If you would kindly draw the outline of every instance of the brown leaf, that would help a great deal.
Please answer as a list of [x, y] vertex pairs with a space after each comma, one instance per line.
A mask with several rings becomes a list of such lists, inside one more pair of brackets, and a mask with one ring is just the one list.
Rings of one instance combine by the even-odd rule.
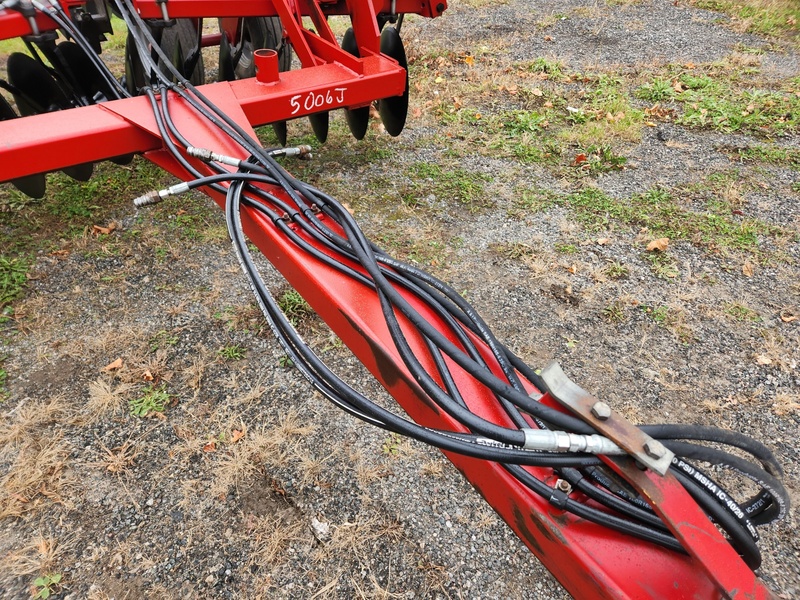
[[772, 359], [764, 355], [757, 355], [756, 358], [756, 362], [761, 365], [768, 365], [772, 364]]
[[573, 165], [579, 165], [587, 161], [588, 159], [587, 155], [584, 153], [580, 153], [575, 156]]
[[216, 450], [216, 442], [212, 441], [207, 443], [203, 446], [203, 451], [208, 453], [217, 451]]
[[754, 265], [748, 261], [747, 261], [743, 264], [742, 268], [742, 272], [745, 276], [750, 277], [752, 277], [754, 273]]
[[145, 370], [142, 375], [142, 378], [147, 381], [152, 381], [154, 380], [154, 376], [152, 374], [149, 370]]
[[789, 323], [798, 320], [798, 317], [793, 310], [789, 309], [783, 309], [780, 313], [780, 318], [782, 322]]
[[677, 79], [673, 79], [672, 84], [673, 90], [677, 93], [681, 93], [687, 89], [687, 87], [684, 83]]
[[244, 431], [236, 429], [232, 433], [231, 439], [231, 443], [235, 443], [237, 442], [244, 437], [245, 433]]
[[669, 243], [669, 238], [663, 237], [665, 238], [659, 238], [650, 242], [646, 248], [648, 252], [660, 251], [661, 252], [666, 251]]
[[567, 266], [567, 271], [572, 274], [576, 274], [577, 272], [577, 268], [576, 264], [573, 264], [568, 267]]
[[60, 258], [64, 258], [70, 254], [70, 251], [66, 249], [64, 249], [60, 250], [54, 251], [50, 253], [51, 256], [55, 256]]
[[553, 40], [552, 36], [548, 35], [547, 35], [544, 37], [544, 41], [548, 42], [552, 42]]
[[611, 243], [611, 239], [609, 238], [603, 237], [605, 238], [600, 238], [596, 240], [596, 244], [603, 246], [609, 245]]
[[108, 235], [112, 232], [118, 228], [115, 222], [111, 222], [108, 227], [104, 227], [99, 225], [93, 225], [92, 230], [93, 234], [98, 235]]
[[108, 364], [100, 370], [104, 372], [108, 372], [122, 368], [123, 362], [121, 358], [117, 358], [117, 359]]
[[531, 90], [532, 95], [536, 96], [537, 97], [541, 97], [544, 95], [543, 94], [542, 90], [538, 88], [535, 88]]
[[475, 60], [473, 56], [466, 56], [464, 59], [465, 64], [466, 64], [471, 67], [474, 66]]

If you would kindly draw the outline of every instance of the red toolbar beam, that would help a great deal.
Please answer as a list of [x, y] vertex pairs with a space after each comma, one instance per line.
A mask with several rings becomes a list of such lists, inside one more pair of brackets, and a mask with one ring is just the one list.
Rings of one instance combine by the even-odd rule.
[[[527, 489], [497, 464], [449, 453], [445, 454], [575, 598], [717, 599], [721, 597], [762, 599], [771, 597], [770, 592], [745, 565], [674, 478], [643, 474], [631, 464], [619, 472], [643, 493], [690, 552], [686, 555], [629, 537], [565, 512]], [[463, 431], [462, 426], [430, 404], [402, 362], [390, 337], [375, 293], [301, 251], [286, 239], [269, 219], [252, 209], [244, 209], [243, 222], [246, 234], [331, 327], [416, 422], [429, 427]], [[474, 412], [501, 425], [509, 420], [488, 390], [447, 359], [458, 387]], [[190, 143], [242, 158], [242, 151], [207, 127], [198, 127], [192, 114], [175, 106], [177, 127], [191, 133]], [[414, 353], [431, 372], [437, 372], [417, 331], [402, 319], [401, 324]], [[212, 99], [245, 126], [245, 113], [235, 109], [238, 100], [225, 87], [216, 87]], [[147, 157], [180, 177], [185, 176], [181, 167], [164, 151], [150, 153]], [[426, 319], [444, 332], [448, 328], [434, 313], [411, 297], [410, 301]], [[551, 469], [529, 468], [529, 473], [551, 484], [556, 480]], [[290, 204], [290, 198], [276, 187], [268, 190]], [[223, 206], [225, 198], [213, 193], [214, 199]], [[317, 243], [297, 229], [311, 246]], [[483, 347], [484, 358], [489, 362], [491, 354]], [[338, 229], [330, 220], [328, 226]]]

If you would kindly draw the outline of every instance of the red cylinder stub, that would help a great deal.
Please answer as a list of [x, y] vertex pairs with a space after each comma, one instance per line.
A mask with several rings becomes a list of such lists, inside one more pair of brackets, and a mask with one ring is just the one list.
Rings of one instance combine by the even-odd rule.
[[278, 51], [271, 49], [259, 49], [254, 52], [254, 58], [256, 69], [256, 81], [267, 84], [271, 83], [275, 83], [279, 81], [279, 66]]

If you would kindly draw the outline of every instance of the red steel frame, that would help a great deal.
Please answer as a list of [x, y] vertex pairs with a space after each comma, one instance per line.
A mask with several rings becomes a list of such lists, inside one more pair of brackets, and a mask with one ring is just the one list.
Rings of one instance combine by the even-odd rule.
[[[687, 550], [686, 556], [618, 533], [566, 513], [525, 488], [499, 465], [446, 452], [447, 456], [571, 594], [577, 598], [763, 599], [773, 597], [770, 591], [760, 582], [673, 476], [638, 470], [630, 459], [606, 462], [631, 483], [647, 499]], [[169, 17], [233, 17], [279, 14], [304, 68], [280, 74], [278, 82], [266, 85], [254, 79], [202, 86], [201, 91], [249, 132], [256, 125], [303, 116], [320, 108], [313, 104], [321, 94], [325, 110], [363, 105], [377, 99], [403, 93], [406, 74], [395, 61], [380, 54], [376, 14], [391, 12], [393, 2], [359, 0], [320, 2], [314, 0], [168, 0]], [[387, 330], [377, 297], [368, 289], [298, 250], [261, 214], [244, 207], [242, 221], [247, 235], [359, 358], [415, 421], [428, 427], [462, 431], [460, 424], [430, 405], [401, 360]], [[0, 181], [137, 151], [180, 178], [191, 178], [164, 148], [148, 101], [139, 97], [70, 110], [68, 115], [53, 113], [0, 122]], [[194, 145], [245, 159], [244, 151], [199, 117], [177, 97], [171, 104], [174, 121]], [[487, 390], [447, 358], [455, 380], [474, 413], [503, 425], [512, 425]], [[350, 14], [362, 58], [355, 58], [340, 49], [326, 22], [325, 15]], [[27, 22], [20, 15], [0, 11], [0, 39], [31, 33]], [[396, 0], [393, 11], [438, 16], [446, 7], [443, 1], [433, 6], [424, 0]], [[419, 357], [429, 357], [424, 342], [408, 323], [402, 322], [407, 339]], [[154, 0], [139, 0], [136, 4], [144, 17], [159, 18], [162, 12]], [[443, 331], [448, 330], [435, 314], [412, 298], [408, 301]], [[549, 468], [529, 468], [529, 473], [551, 484], [557, 479]], [[310, 15], [318, 35], [302, 28], [298, 15]], [[288, 203], [292, 200], [280, 189], [268, 190]], [[53, 27], [47, 18], [37, 19], [41, 30]], [[199, 171], [209, 173], [208, 166], [190, 158]], [[430, 358], [422, 358], [431, 373], [437, 372]], [[223, 207], [223, 196], [209, 193]], [[495, 363], [486, 350], [483, 355], [490, 365]], [[547, 394], [542, 401], [558, 406]]]

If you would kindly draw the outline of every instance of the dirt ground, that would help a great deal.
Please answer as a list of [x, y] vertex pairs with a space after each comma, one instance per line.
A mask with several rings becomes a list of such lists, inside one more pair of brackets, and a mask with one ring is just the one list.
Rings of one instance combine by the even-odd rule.
[[[800, 58], [795, 35], [766, 37], [747, 32], [747, 22], [681, 2], [577, 0], [484, 2], [456, 0], [439, 20], [407, 19], [403, 25], [411, 73], [411, 108], [405, 133], [392, 139], [375, 122], [362, 143], [350, 139], [341, 114], [332, 115], [330, 139], [309, 162], [287, 164], [291, 171], [348, 204], [370, 238], [399, 256], [414, 261], [461, 290], [506, 343], [536, 368], [556, 359], [572, 379], [637, 422], [697, 422], [745, 432], [772, 447], [786, 470], [785, 484], [796, 503], [799, 499], [800, 364]], [[131, 166], [100, 165], [91, 183], [80, 185], [51, 174], [47, 216], [6, 185], [0, 187], [3, 235], [23, 221], [37, 233], [20, 246], [34, 260], [26, 291], [0, 323], [0, 367], [7, 372], [0, 415], [0, 597], [25, 598], [43, 591], [36, 577], [61, 575], [50, 587], [60, 598], [563, 598], [569, 596], [439, 452], [362, 424], [328, 404], [289, 364], [264, 324], [232, 254], [220, 210], [199, 194], [136, 212], [127, 201], [168, 180], [139, 158]], [[761, 529], [762, 578], [780, 598], [800, 597], [800, 540], [795, 508], [785, 520]], [[300, 329], [342, 377], [389, 406], [390, 400], [330, 331], [294, 297], [267, 264], [271, 289], [296, 311]], [[35, 226], [55, 217], [80, 226], [50, 234]], [[309, 125], [290, 122], [290, 141], [309, 141]], [[143, 418], [143, 402], [164, 403]], [[667, 237], [662, 251], [646, 248]]]

